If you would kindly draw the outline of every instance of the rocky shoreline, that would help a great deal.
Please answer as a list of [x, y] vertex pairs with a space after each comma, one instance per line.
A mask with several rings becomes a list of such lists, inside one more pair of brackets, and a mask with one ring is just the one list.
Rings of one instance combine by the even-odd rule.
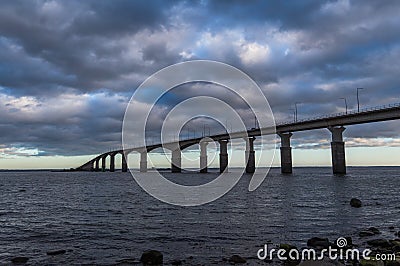
[[[302, 266], [345, 266], [349, 265], [356, 266], [400, 266], [400, 231], [395, 231], [400, 229], [393, 226], [380, 229], [376, 227], [371, 227], [359, 230], [358, 235], [345, 237], [346, 243], [345, 247], [338, 247], [338, 239], [332, 240], [322, 237], [314, 237], [307, 240], [306, 247], [299, 248], [288, 243], [281, 243], [270, 248], [283, 249], [286, 251], [285, 257], [293, 248], [301, 253], [306, 248], [315, 250], [316, 254], [320, 255], [321, 251], [330, 247], [338, 250], [357, 249], [362, 250], [367, 248], [372, 251], [370, 255], [371, 259], [376, 254], [396, 254], [396, 261], [355, 260], [339, 260], [341, 259], [330, 260], [326, 255], [323, 260], [315, 261], [309, 261], [293, 260], [281, 261], [275, 255], [272, 260], [268, 258], [263, 261], [253, 255], [248, 257], [236, 254], [216, 260], [199, 264], [192, 256], [185, 258], [165, 260], [162, 252], [155, 250], [148, 250], [143, 252], [140, 258], [128, 258], [117, 260], [114, 265], [211, 265], [282, 265], [293, 266], [297, 265]], [[21, 256], [10, 259], [11, 264], [29, 264], [29, 257], [24, 256]], [[68, 252], [72, 252], [74, 250], [52, 250], [45, 253], [49, 256], [62, 256]], [[393, 234], [393, 239], [380, 238], [381, 230], [387, 230]]]

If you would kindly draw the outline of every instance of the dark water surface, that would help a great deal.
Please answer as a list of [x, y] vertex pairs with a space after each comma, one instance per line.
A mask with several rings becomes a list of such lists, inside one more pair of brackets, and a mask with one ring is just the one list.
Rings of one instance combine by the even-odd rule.
[[[394, 237], [387, 227], [394, 226], [400, 231], [400, 167], [387, 167], [350, 168], [346, 177], [332, 176], [330, 168], [295, 168], [293, 176], [280, 175], [279, 169], [272, 169], [264, 183], [255, 192], [247, 192], [250, 176], [243, 176], [237, 185], [228, 194], [214, 202], [198, 207], [176, 207], [161, 202], [146, 194], [133, 180], [129, 173], [41, 172], [0, 172], [0, 264], [8, 264], [11, 258], [17, 256], [28, 256], [30, 264], [114, 264], [123, 259], [133, 258], [138, 260], [145, 249], [158, 249], [164, 254], [164, 261], [184, 259], [191, 264], [222, 264], [221, 259], [235, 254], [254, 258], [249, 260], [250, 265], [257, 264], [256, 252], [265, 243], [290, 243], [300, 247], [306, 246], [307, 239], [316, 236], [327, 237], [333, 240], [341, 236], [353, 236], [354, 243], [360, 241], [357, 235], [362, 228], [376, 226], [383, 232], [382, 237]], [[170, 179], [187, 183], [189, 179], [196, 183], [201, 183], [203, 179], [215, 178], [216, 174], [182, 174], [176, 175], [168, 174]], [[350, 207], [349, 202], [352, 197], [360, 198], [365, 206], [358, 209]], [[48, 250], [67, 249], [64, 255], [51, 256], [45, 255]]]

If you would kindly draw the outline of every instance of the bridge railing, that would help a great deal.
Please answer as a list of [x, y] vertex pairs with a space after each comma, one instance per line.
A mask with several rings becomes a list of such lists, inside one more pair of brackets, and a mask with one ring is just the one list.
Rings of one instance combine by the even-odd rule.
[[[400, 103], [394, 103], [390, 104], [372, 107], [364, 108], [359, 111], [357, 110], [351, 110], [347, 112], [341, 112], [311, 117], [310, 118], [300, 119], [296, 121], [292, 121], [276, 122], [276, 126], [281, 126], [305, 122], [322, 119], [341, 117], [357, 114], [367, 113], [387, 109], [396, 108], [400, 108]], [[199, 136], [195, 135], [195, 137], [191, 137], [183, 136], [179, 138], [179, 141], [184, 141], [204, 137], [209, 137], [221, 135], [226, 134], [234, 134], [243, 132], [239, 130], [237, 131], [229, 131], [225, 130], [225, 131], [214, 132], [214, 134], [206, 134]], [[159, 145], [162, 143], [156, 143], [152, 141], [149, 145]], [[250, 130], [255, 129], [259, 129], [258, 127], [249, 129]], [[137, 148], [136, 146], [131, 148]]]
[[287, 125], [297, 123], [305, 122], [322, 119], [330, 118], [341, 117], [349, 115], [365, 113], [382, 110], [387, 109], [396, 108], [400, 107], [400, 103], [393, 103], [395, 104], [391, 104], [379, 106], [364, 108], [359, 111], [357, 110], [352, 110], [347, 112], [342, 112], [336, 113], [317, 116], [312, 117], [303, 119], [299, 119], [296, 121], [287, 121], [276, 123], [277, 127], [279, 125]]

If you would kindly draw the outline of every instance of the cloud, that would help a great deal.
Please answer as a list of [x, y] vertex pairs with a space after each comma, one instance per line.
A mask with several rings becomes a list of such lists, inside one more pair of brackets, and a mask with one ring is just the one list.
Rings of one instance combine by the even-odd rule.
[[16, 97], [0, 94], [1, 102], [5, 104], [0, 107], [0, 126], [1, 132], [0, 141], [9, 149], [37, 149], [49, 155], [55, 155], [59, 154], [68, 155], [93, 154], [102, 151], [106, 147], [119, 147], [122, 124], [122, 118], [126, 105], [125, 98], [118, 95], [111, 95], [107, 93], [99, 93], [92, 95], [60, 95], [56, 98], [46, 99], [41, 99], [34, 97]]
[[[1, 1], [0, 7], [0, 142], [9, 153], [31, 150], [45, 155], [77, 155], [98, 153], [120, 144], [122, 119], [126, 105], [135, 88], [150, 75], [166, 66], [191, 59], [207, 59], [225, 62], [241, 69], [258, 83], [269, 100], [278, 121], [292, 120], [294, 103], [298, 102], [299, 118], [345, 111], [343, 96], [347, 100], [348, 108], [354, 110], [356, 106], [355, 88], [360, 87], [366, 88], [360, 94], [361, 107], [399, 102], [400, 20], [400, 3], [396, 1], [298, 1], [289, 3], [281, 1], [202, 1], [198, 2], [176, 1], [53, 1]], [[251, 113], [243, 101], [221, 89], [206, 85], [193, 84], [180, 90], [175, 90], [160, 101], [151, 118], [154, 124], [151, 130], [155, 134], [165, 115], [174, 105], [191, 96], [207, 95], [228, 101], [248, 121], [252, 120]], [[393, 122], [380, 127], [369, 125], [349, 127], [345, 134], [351, 145], [365, 145], [365, 138], [375, 145], [397, 145], [399, 126]], [[326, 136], [315, 131], [302, 135], [302, 148], [325, 148]], [[193, 121], [199, 126], [205, 121]], [[373, 137], [382, 138], [374, 142]], [[244, 87], [241, 93], [247, 93]]]

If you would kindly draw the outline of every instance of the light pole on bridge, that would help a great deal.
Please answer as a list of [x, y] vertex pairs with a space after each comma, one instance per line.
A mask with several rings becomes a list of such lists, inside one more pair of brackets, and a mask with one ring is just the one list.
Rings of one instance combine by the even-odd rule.
[[293, 121], [295, 124], [296, 120], [296, 116], [295, 109], [291, 108], [287, 110], [292, 111], [293, 111]]
[[259, 124], [259, 122], [257, 118], [257, 114], [259, 114], [259, 112], [255, 111], [254, 112], [254, 129], [256, 129], [260, 127]]
[[208, 130], [208, 136], [210, 136], [210, 126], [209, 128], [208, 124], [203, 124], [203, 137], [207, 136], [206, 135], [206, 127]]
[[359, 95], [359, 90], [363, 90], [365, 88], [357, 88], [356, 93], [357, 91], [357, 100], [358, 112], [360, 112], [360, 108]]
[[298, 120], [298, 113], [297, 104], [300, 104], [300, 102], [295, 102], [295, 122], [299, 121]]
[[348, 114], [348, 110], [347, 99], [343, 97], [339, 99], [343, 99], [345, 103], [346, 114]]

